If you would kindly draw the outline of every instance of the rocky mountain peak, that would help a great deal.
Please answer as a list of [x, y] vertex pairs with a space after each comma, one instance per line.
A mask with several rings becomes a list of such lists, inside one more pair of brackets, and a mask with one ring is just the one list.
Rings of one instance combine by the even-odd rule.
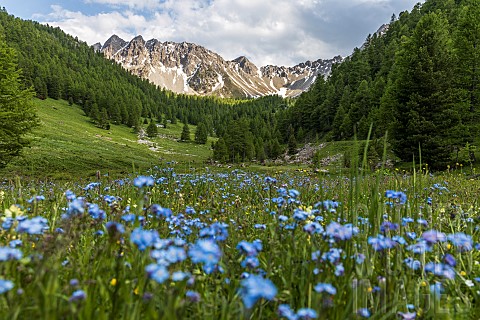
[[113, 59], [119, 63], [126, 69], [139, 76], [148, 79], [155, 84], [178, 93], [205, 95], [215, 95], [225, 97], [257, 97], [267, 95], [278, 94], [284, 96], [296, 96], [309, 88], [314, 82], [317, 76], [325, 76], [329, 74], [333, 63], [338, 62], [335, 58], [328, 60], [307, 61], [293, 67], [264, 66], [260, 69], [245, 56], [241, 56], [231, 61], [227, 61], [218, 54], [197, 44], [185, 42], [178, 43], [169, 41], [161, 42], [155, 38], [147, 41], [140, 35], [127, 42], [114, 35], [107, 40], [101, 50], [107, 58]]
[[240, 68], [246, 73], [250, 75], [254, 75], [258, 74], [259, 71], [257, 67], [249, 60], [244, 56], [240, 56], [232, 61], [233, 63], [237, 64], [239, 68]]
[[144, 45], [145, 45], [145, 41], [143, 37], [141, 35], [137, 35], [137, 36], [133, 38], [130, 42], [131, 43], [138, 43]]
[[102, 52], [105, 52], [106, 50], [110, 51], [114, 53], [118, 51], [128, 44], [128, 42], [127, 42], [116, 35], [114, 34], [106, 41], [101, 49]]
[[102, 47], [102, 44], [99, 42], [96, 43], [91, 46], [94, 50], [96, 52], [97, 52], [101, 51]]

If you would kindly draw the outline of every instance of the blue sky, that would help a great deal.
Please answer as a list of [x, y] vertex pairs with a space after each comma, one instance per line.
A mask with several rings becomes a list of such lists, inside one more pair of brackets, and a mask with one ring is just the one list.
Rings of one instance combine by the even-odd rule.
[[418, 1], [412, 0], [77, 0], [56, 1], [52, 0], [2, 0], [0, 6], [5, 6], [9, 13], [24, 19], [30, 19], [56, 26], [90, 44], [98, 42], [104, 43], [113, 33], [128, 41], [140, 34], [147, 40], [153, 38], [163, 41], [192, 42], [203, 46], [218, 53], [228, 60], [244, 55], [258, 66], [271, 64], [291, 66], [307, 60], [326, 59], [337, 55], [348, 56], [354, 48], [361, 46], [368, 34], [373, 33], [383, 24], [389, 22], [393, 13], [397, 14], [406, 10], [410, 11]]

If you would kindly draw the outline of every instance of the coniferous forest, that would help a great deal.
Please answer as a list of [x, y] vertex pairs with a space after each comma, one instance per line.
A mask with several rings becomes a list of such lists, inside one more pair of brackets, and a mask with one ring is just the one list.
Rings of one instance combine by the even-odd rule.
[[372, 138], [387, 136], [396, 155], [403, 161], [412, 161], [414, 155], [418, 161], [420, 154], [425, 162], [437, 168], [444, 168], [467, 143], [471, 143], [478, 131], [480, 92], [480, 2], [475, 0], [438, 0], [416, 5], [411, 11], [392, 16], [388, 29], [384, 35], [369, 35], [361, 49], [357, 49], [340, 64], [336, 65], [328, 79], [319, 78], [311, 89], [299, 97], [294, 106], [286, 111], [280, 120], [283, 130], [292, 125], [298, 140], [312, 140], [318, 136], [325, 140], [347, 140], [355, 138], [366, 139], [372, 123]]

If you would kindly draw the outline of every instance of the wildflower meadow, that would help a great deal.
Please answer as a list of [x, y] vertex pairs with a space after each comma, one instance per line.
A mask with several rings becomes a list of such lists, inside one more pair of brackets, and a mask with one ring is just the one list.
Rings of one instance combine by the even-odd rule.
[[470, 179], [463, 173], [449, 172], [438, 174], [421, 171], [407, 173], [378, 171], [371, 174], [333, 175], [295, 170], [266, 174], [236, 169], [220, 172], [204, 168], [180, 174], [171, 162], [142, 174], [116, 179], [106, 176], [91, 181], [65, 182], [7, 180], [0, 184], [1, 243], [0, 250], [0, 319], [364, 319], [477, 319], [480, 315], [480, 252], [478, 218], [479, 181]]

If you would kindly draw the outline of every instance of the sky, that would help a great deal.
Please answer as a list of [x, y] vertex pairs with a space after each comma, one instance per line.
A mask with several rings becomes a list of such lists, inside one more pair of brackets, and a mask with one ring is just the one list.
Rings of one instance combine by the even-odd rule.
[[245, 56], [259, 67], [269, 64], [291, 66], [308, 60], [327, 59], [340, 55], [344, 57], [350, 55], [355, 47], [360, 47], [368, 35], [374, 33], [381, 25], [390, 21], [392, 15], [406, 10], [410, 11], [419, 0], [74, 0], [0, 0], [0, 6], [5, 7], [9, 13], [21, 18], [40, 22], [59, 27], [66, 32], [92, 45], [98, 42], [103, 43], [114, 33], [128, 42], [137, 35], [142, 35], [146, 41], [153, 38], [163, 41], [189, 42], [201, 45], [219, 54], [227, 60], [232, 60], [240, 56]]

